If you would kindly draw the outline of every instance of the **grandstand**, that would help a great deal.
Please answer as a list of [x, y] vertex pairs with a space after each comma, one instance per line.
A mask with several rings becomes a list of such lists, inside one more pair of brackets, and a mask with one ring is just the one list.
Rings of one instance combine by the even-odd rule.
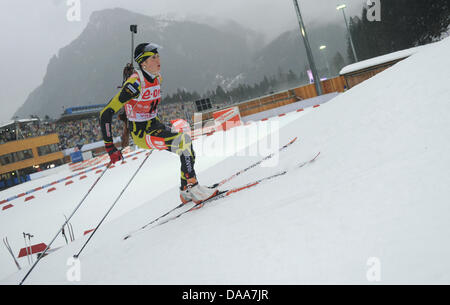
[[[102, 135], [99, 120], [99, 114], [106, 104], [67, 107], [57, 120], [41, 120], [37, 118], [14, 120], [0, 125], [0, 183], [0, 189], [4, 189], [29, 180], [31, 175], [37, 172], [72, 161], [72, 155], [74, 151], [91, 152], [93, 157], [104, 153]], [[195, 110], [194, 102], [181, 102], [179, 103], [161, 103], [158, 108], [159, 116], [164, 123], [168, 123], [172, 120], [181, 118], [193, 124], [191, 118]], [[116, 116], [113, 120], [112, 129], [116, 141], [120, 141], [123, 129], [123, 124]]]
[[58, 123], [68, 121], [72, 121], [91, 117], [98, 116], [100, 112], [106, 105], [107, 104], [97, 104], [99, 105], [95, 105], [79, 106], [66, 108], [61, 116], [57, 121]]
[[40, 120], [36, 118], [30, 119], [22, 119], [18, 120], [10, 121], [1, 125], [0, 126], [0, 144], [2, 144], [10, 141], [14, 141], [19, 139], [23, 139], [29, 137], [31, 132], [29, 126]]
[[[163, 121], [168, 122], [172, 120], [181, 118], [190, 121], [192, 116], [195, 111], [194, 102], [181, 102], [179, 103], [173, 103], [169, 104], [161, 103], [158, 108], [158, 112], [159, 116]], [[101, 111], [107, 104], [99, 104], [97, 105], [79, 106], [66, 108], [64, 112], [56, 122], [61, 123], [69, 121], [75, 121], [89, 118], [98, 117]]]
[[163, 122], [169, 122], [176, 119], [184, 119], [192, 125], [192, 117], [195, 111], [195, 107], [194, 102], [167, 103], [163, 103], [159, 104], [158, 109], [158, 115]]

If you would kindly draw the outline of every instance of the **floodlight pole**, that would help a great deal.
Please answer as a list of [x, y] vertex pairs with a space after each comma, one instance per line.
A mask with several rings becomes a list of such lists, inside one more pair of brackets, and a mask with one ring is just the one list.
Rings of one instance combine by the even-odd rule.
[[135, 33], [131, 32], [131, 54], [130, 63], [133, 63], [133, 59], [134, 45], [134, 34]]
[[322, 91], [320, 79], [317, 70], [314, 60], [312, 52], [310, 46], [307, 34], [301, 14], [299, 6], [297, 0], [293, 0], [294, 6], [296, 10], [299, 24], [301, 33], [302, 35], [306, 50], [310, 67], [314, 78], [315, 87], [317, 92], [318, 97], [319, 96], [323, 94]]
[[131, 57], [130, 62], [133, 66], [134, 54], [134, 34], [138, 33], [137, 32], [137, 25], [130, 25], [131, 37]]

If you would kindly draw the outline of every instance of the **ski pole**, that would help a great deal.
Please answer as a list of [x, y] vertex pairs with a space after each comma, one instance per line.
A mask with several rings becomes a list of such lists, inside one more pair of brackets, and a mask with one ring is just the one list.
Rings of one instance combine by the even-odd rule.
[[29, 236], [28, 237], [29, 244], [30, 248], [30, 253], [31, 255], [30, 254], [31, 263], [34, 263], [33, 256], [32, 247], [31, 238], [34, 237], [34, 236], [29, 233], [25, 235]]
[[60, 233], [67, 224], [68, 222], [73, 216], [80, 207], [92, 190], [97, 184], [112, 164], [110, 161], [107, 166], [105, 170], [103, 172], [97, 179], [88, 191], [81, 201], [76, 207], [72, 213], [66, 221], [58, 231], [54, 238], [51, 241], [36, 261], [31, 267], [19, 284], [20, 285], [22, 285], [32, 271], [38, 263], [42, 257], [44, 257], [46, 253], [50, 247], [59, 235]]
[[26, 246], [27, 246], [26, 243], [25, 233], [23, 232], [24, 241], [25, 243], [25, 247], [27, 255], [27, 259], [30, 266], [28, 255], [28, 250]]
[[68, 227], [70, 227], [71, 241], [72, 243], [75, 239], [73, 229], [73, 227], [71, 223], [70, 224], [69, 222]]
[[27, 260], [29, 264], [30, 267], [31, 265], [29, 253], [28, 242], [27, 244], [26, 234], [24, 231], [23, 234], [25, 246], [27, 256]]
[[[69, 232], [69, 236], [72, 243], [73, 242], [75, 238], [74, 237], [73, 230], [72, 226], [70, 222], [67, 223], [67, 228]], [[67, 218], [64, 214], [64, 216], [67, 222]]]
[[120, 198], [140, 170], [150, 155], [153, 151], [152, 149], [149, 154], [145, 157], [143, 161], [128, 182], [116, 199], [112, 205], [101, 220], [82, 247], [78, 253], [73, 256], [73, 257], [77, 259], [86, 246], [108, 215]]
[[66, 246], [68, 243], [68, 242], [67, 238], [65, 234], [65, 230], [63, 226], [62, 232], [61, 232], [66, 242]]

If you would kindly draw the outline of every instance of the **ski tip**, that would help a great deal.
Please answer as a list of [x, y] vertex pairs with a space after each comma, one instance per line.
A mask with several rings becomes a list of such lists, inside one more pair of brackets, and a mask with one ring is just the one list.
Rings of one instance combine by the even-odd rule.
[[197, 210], [203, 207], [204, 205], [203, 201], [202, 203], [197, 204], [188, 211], [192, 211]]
[[318, 158], [321, 153], [322, 152], [318, 152], [312, 161], [314, 161]]
[[128, 235], [124, 237], [123, 240], [126, 240], [130, 238], [131, 236], [132, 235]]

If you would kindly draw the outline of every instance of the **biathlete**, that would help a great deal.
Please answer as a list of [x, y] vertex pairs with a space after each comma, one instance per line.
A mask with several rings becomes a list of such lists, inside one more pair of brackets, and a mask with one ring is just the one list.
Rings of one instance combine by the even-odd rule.
[[135, 144], [141, 148], [163, 150], [169, 151], [180, 156], [181, 166], [181, 177], [180, 198], [183, 203], [192, 201], [199, 203], [213, 197], [218, 193], [218, 189], [212, 189], [199, 184], [194, 168], [195, 156], [191, 138], [188, 134], [181, 132], [173, 132], [171, 127], [162, 123], [158, 116], [158, 106], [161, 101], [161, 90], [160, 85], [161, 81], [160, 70], [161, 72], [160, 56], [158, 52], [159, 46], [151, 43], [143, 43], [135, 47], [134, 58], [139, 67], [124, 83], [121, 89], [100, 113], [100, 122], [105, 148], [109, 155], [112, 163], [123, 159], [122, 153], [113, 145], [112, 122], [113, 115], [123, 108], [128, 122], [128, 128]]

